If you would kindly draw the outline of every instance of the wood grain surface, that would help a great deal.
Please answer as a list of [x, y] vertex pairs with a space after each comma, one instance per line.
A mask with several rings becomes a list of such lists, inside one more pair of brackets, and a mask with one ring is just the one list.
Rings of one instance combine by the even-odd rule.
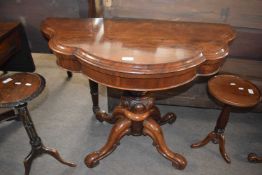
[[5, 76], [1, 76], [0, 79], [0, 107], [5, 107], [10, 108], [16, 106], [20, 104], [25, 103], [29, 100], [33, 99], [41, 93], [45, 86], [45, 81], [42, 76], [38, 75], [39, 74], [27, 73], [18, 73], [14, 74], [10, 74]]
[[114, 20], [98, 18], [88, 19], [84, 19], [48, 18], [43, 22], [41, 27], [44, 34], [49, 39], [49, 47], [56, 55], [58, 59], [57, 63], [62, 67], [72, 71], [80, 71], [87, 75], [91, 79], [107, 86], [122, 89], [143, 91], [146, 90], [158, 90], [167, 89], [179, 86], [193, 80], [198, 75], [210, 75], [216, 73], [223, 62], [228, 53], [228, 46], [235, 36], [235, 33], [229, 25], [220, 24], [202, 23], [176, 22], [153, 20], [130, 20], [120, 19]]
[[243, 79], [239, 77], [232, 75], [219, 75], [212, 78], [208, 81], [208, 89], [211, 95], [221, 102], [228, 105], [238, 107], [252, 107], [259, 103], [261, 99], [261, 94], [258, 88], [253, 84], [249, 81]]

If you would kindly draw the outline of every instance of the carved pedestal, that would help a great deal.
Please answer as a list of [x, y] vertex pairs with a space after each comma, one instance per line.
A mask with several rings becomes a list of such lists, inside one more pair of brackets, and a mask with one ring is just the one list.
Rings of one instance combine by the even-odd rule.
[[30, 170], [31, 166], [32, 163], [35, 158], [43, 154], [48, 154], [53, 157], [57, 160], [63, 164], [67, 165], [71, 167], [75, 167], [76, 165], [73, 163], [67, 162], [61, 158], [61, 157], [57, 150], [52, 148], [48, 148], [44, 146], [42, 142], [40, 137], [38, 135], [34, 126], [33, 122], [31, 118], [26, 104], [23, 104], [15, 108], [17, 111], [19, 116], [20, 116], [26, 131], [29, 137], [31, 146], [32, 147], [31, 151], [27, 157], [25, 158], [24, 163], [25, 171], [25, 175], [29, 175]]
[[147, 135], [151, 137], [153, 141], [153, 145], [157, 148], [158, 152], [164, 156], [164, 157], [172, 162], [172, 165], [179, 169], [184, 169], [187, 163], [186, 159], [183, 156], [173, 152], [166, 145], [160, 124], [171, 123], [175, 121], [176, 117], [173, 113], [169, 113], [161, 117], [158, 109], [154, 103], [154, 98], [151, 97], [145, 92], [124, 91], [124, 93], [121, 99], [120, 103], [114, 110], [111, 116], [103, 112], [97, 112], [97, 118], [101, 121], [106, 121], [110, 123], [114, 123], [113, 127], [106, 143], [101, 149], [90, 154], [86, 156], [85, 161], [86, 165], [91, 168], [97, 165], [99, 161], [110, 154], [119, 144], [121, 138], [126, 135], [135, 135], [133, 136]]

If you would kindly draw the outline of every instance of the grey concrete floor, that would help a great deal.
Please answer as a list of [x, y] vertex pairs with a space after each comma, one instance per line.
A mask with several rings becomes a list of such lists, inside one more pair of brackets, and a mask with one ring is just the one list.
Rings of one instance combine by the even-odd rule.
[[[98, 166], [92, 169], [86, 167], [83, 160], [87, 154], [102, 147], [106, 140], [111, 128], [111, 124], [100, 123], [94, 118], [91, 108], [91, 99], [89, 93], [88, 78], [80, 74], [74, 74], [70, 81], [66, 81], [66, 72], [56, 66], [55, 57], [51, 55], [43, 54], [33, 54], [37, 68], [36, 72], [41, 74], [47, 79], [47, 86], [44, 92], [37, 98], [31, 102], [29, 108], [36, 128], [45, 145], [50, 147], [57, 148], [62, 156], [67, 160], [75, 162], [78, 166], [75, 168], [70, 168], [59, 163], [50, 156], [45, 155], [35, 160], [32, 166], [31, 175], [148, 175], [216, 175], [243, 175], [247, 174], [258, 175], [262, 175], [262, 164], [252, 164], [247, 161], [246, 157], [249, 152], [256, 152], [262, 155], [262, 134], [261, 130], [262, 118], [262, 113], [232, 113], [225, 135], [226, 139], [226, 149], [232, 160], [231, 164], [225, 163], [219, 153], [218, 146], [211, 143], [200, 149], [191, 149], [189, 145], [206, 136], [213, 128], [219, 112], [218, 110], [190, 108], [186, 107], [166, 106], [159, 106], [162, 113], [171, 111], [176, 113], [178, 118], [174, 124], [162, 126], [166, 141], [170, 149], [185, 156], [188, 162], [187, 167], [183, 170], [178, 170], [172, 167], [170, 162], [161, 156], [152, 145], [152, 140], [148, 137], [140, 136], [142, 137], [127, 136], [122, 139], [121, 143], [115, 151], [109, 156], [102, 160]], [[30, 147], [26, 133], [21, 123], [12, 121], [14, 122], [5, 122], [0, 124], [0, 175], [20, 175], [24, 173], [23, 160], [30, 150]], [[106, 91], [106, 87], [100, 86], [100, 104], [104, 110], [107, 106]]]

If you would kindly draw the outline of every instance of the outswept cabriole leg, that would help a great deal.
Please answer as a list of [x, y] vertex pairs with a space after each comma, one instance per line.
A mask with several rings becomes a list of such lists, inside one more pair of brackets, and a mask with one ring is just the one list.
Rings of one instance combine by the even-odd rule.
[[230, 163], [231, 161], [228, 155], [225, 150], [225, 141], [224, 134], [222, 133], [216, 133], [215, 131], [211, 131], [213, 132], [210, 132], [206, 138], [201, 141], [191, 145], [191, 148], [199, 148], [206, 145], [207, 144], [211, 141], [216, 140], [219, 145], [219, 148], [221, 156], [222, 156], [227, 163]]
[[24, 165], [25, 171], [25, 175], [29, 175], [31, 167], [33, 161], [36, 157], [37, 156], [34, 151], [33, 149], [32, 149], [28, 156], [24, 159]]
[[218, 140], [219, 145], [219, 149], [222, 156], [227, 163], [231, 163], [231, 161], [228, 155], [225, 150], [225, 141], [224, 134], [222, 133], [218, 134], [217, 133], [217, 138], [219, 141]]
[[85, 161], [86, 166], [90, 168], [92, 168], [99, 164], [99, 160], [103, 159], [116, 149], [117, 145], [118, 145], [121, 138], [125, 135], [129, 134], [130, 132], [131, 120], [123, 117], [118, 120], [117, 120], [112, 129], [106, 143], [100, 150], [93, 152], [86, 156]]
[[31, 166], [32, 163], [34, 159], [42, 155], [43, 154], [48, 154], [57, 160], [61, 163], [71, 167], [75, 167], [77, 166], [73, 163], [67, 162], [64, 160], [62, 158], [57, 150], [52, 148], [49, 148], [45, 147], [42, 143], [38, 146], [32, 146], [32, 149], [28, 156], [25, 158], [24, 163], [25, 171], [25, 175], [29, 175], [30, 170]]
[[173, 152], [168, 148], [165, 142], [161, 127], [160, 127], [158, 123], [151, 118], [150, 117], [146, 119], [143, 124], [144, 128], [143, 129], [143, 134], [146, 135], [150, 136], [152, 138], [154, 145], [157, 149], [159, 153], [172, 162], [172, 165], [181, 170], [185, 168], [187, 164], [187, 162], [185, 158], [181, 155]]
[[119, 117], [125, 116], [123, 115], [125, 114], [123, 108], [120, 106], [116, 106], [112, 114], [112, 115], [105, 113], [107, 112], [101, 111], [97, 112], [96, 115], [97, 120], [99, 120], [101, 122], [105, 121], [111, 124], [117, 123], [116, 122]]
[[108, 114], [104, 111], [99, 111], [94, 115], [96, 115], [96, 119], [101, 122], [106, 121], [107, 123], [114, 124], [115, 123], [117, 119], [114, 115], [110, 115]]
[[174, 113], [170, 112], [169, 112], [161, 117], [161, 114], [159, 110], [155, 105], [153, 108], [154, 111], [151, 116], [159, 125], [163, 125], [167, 123], [171, 124], [175, 122], [176, 120], [176, 115]]
[[77, 166], [76, 165], [72, 163], [64, 161], [59, 154], [57, 150], [44, 147], [44, 146], [42, 143], [41, 139], [38, 135], [34, 126], [33, 122], [31, 118], [28, 110], [26, 104], [24, 104], [16, 108], [17, 112], [18, 110], [18, 115], [20, 116], [23, 123], [25, 129], [29, 137], [31, 146], [31, 151], [27, 157], [25, 158], [24, 163], [25, 171], [25, 175], [29, 175], [31, 165], [34, 159], [42, 154], [46, 153], [52, 156], [59, 161], [64, 164], [73, 167]]
[[68, 162], [64, 160], [63, 159], [60, 155], [58, 151], [57, 150], [53, 148], [49, 148], [42, 145], [41, 149], [42, 149], [41, 153], [42, 152], [51, 156], [57, 160], [61, 163], [71, 167], [76, 167], [76, 164], [69, 162]]
[[252, 163], [262, 163], [262, 158], [260, 155], [260, 157], [256, 155], [258, 154], [253, 153], [249, 153], [248, 156], [248, 161]]
[[209, 133], [206, 138], [205, 138], [201, 141], [198, 142], [191, 145], [191, 148], [199, 148], [206, 145], [207, 144], [212, 140], [216, 138], [216, 133], [213, 131]]

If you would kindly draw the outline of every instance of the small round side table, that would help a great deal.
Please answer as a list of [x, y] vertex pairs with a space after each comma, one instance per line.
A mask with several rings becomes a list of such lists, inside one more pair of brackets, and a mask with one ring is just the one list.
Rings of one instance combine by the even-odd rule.
[[223, 108], [217, 120], [216, 125], [213, 131], [208, 134], [206, 138], [199, 142], [191, 145], [192, 148], [198, 148], [203, 146], [212, 141], [219, 144], [219, 149], [222, 156], [227, 163], [230, 163], [231, 161], [228, 155], [225, 150], [225, 141], [224, 134], [225, 128], [229, 119], [231, 107], [244, 108], [252, 107], [259, 103], [261, 99], [261, 94], [258, 88], [253, 84], [249, 81], [245, 80], [233, 75], [219, 75], [210, 79], [208, 83], [208, 90], [211, 95], [217, 100], [223, 104]]
[[31, 151], [24, 161], [25, 175], [29, 175], [31, 165], [34, 159], [39, 156], [43, 154], [48, 154], [63, 164], [67, 165], [71, 167], [75, 167], [76, 165], [72, 163], [66, 161], [62, 159], [60, 155], [56, 149], [50, 148], [45, 147], [42, 142], [36, 131], [34, 124], [31, 118], [27, 107], [27, 103], [36, 97], [44, 90], [45, 86], [45, 79], [41, 75], [33, 73], [18, 73], [14, 74], [8, 75], [0, 77], [0, 108], [13, 108], [21, 119], [30, 140], [31, 147], [32, 147]]

